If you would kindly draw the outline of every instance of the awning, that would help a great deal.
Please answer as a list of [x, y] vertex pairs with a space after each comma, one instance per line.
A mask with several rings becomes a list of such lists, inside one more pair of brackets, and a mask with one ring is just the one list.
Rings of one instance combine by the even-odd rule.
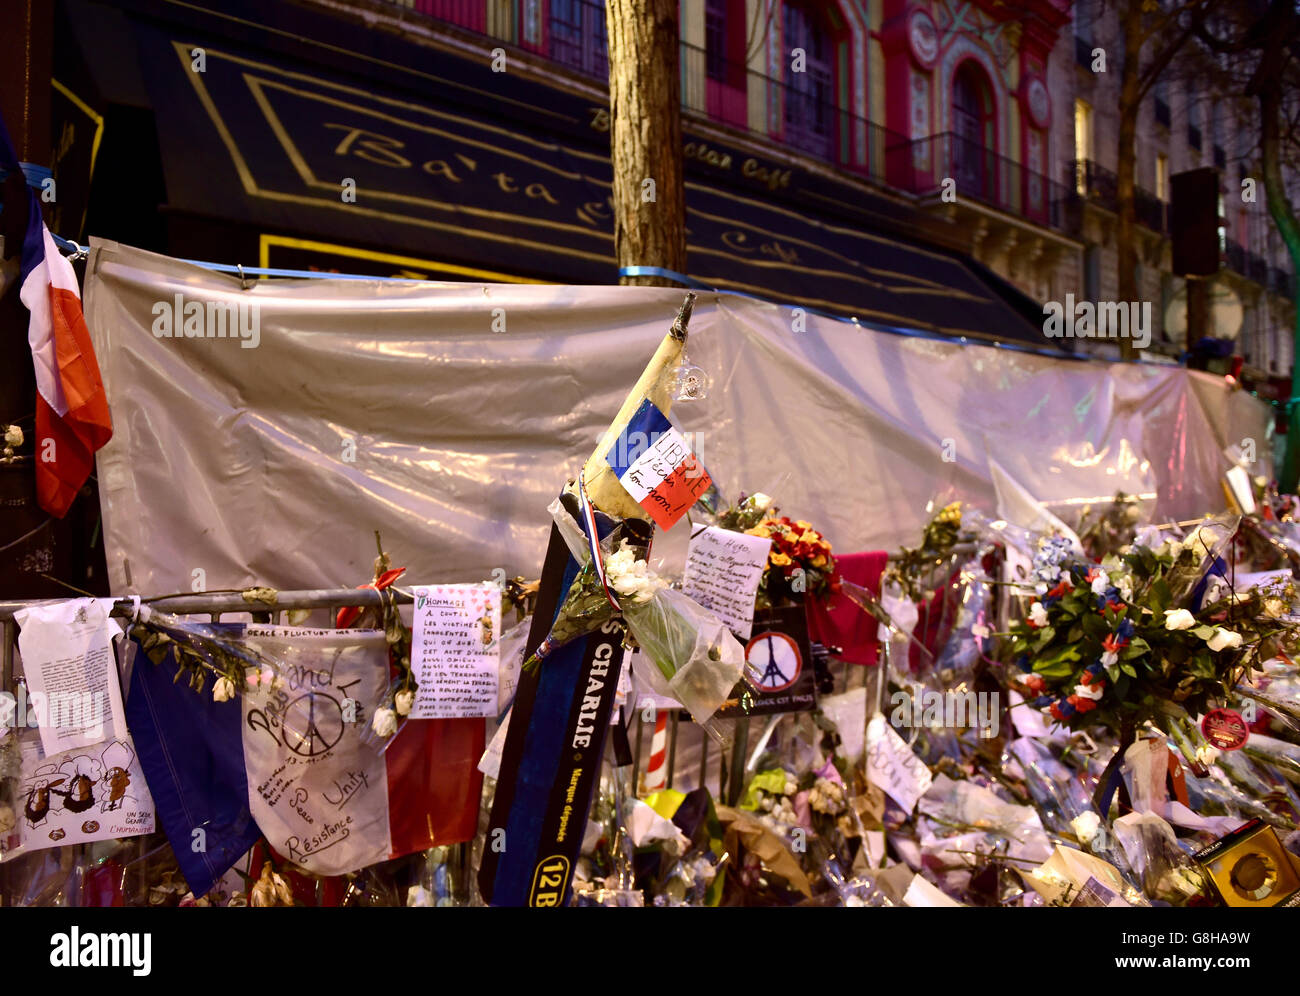
[[[610, 204], [611, 170], [601, 108], [569, 93], [491, 71], [487, 55], [480, 64], [394, 39], [365, 38], [343, 48], [323, 36], [341, 25], [295, 7], [294, 38], [268, 21], [258, 29], [189, 5], [163, 4], [163, 19], [131, 13], [138, 68], [157, 118], [169, 210], [257, 231], [261, 265], [383, 271], [452, 279], [527, 280], [602, 284], [617, 280]], [[735, 149], [696, 143], [687, 176], [688, 274], [705, 284], [900, 329], [1049, 346], [1032, 316], [1042, 311], [1024, 295], [965, 258], [864, 229], [853, 221], [867, 195], [847, 183], [841, 189]], [[790, 187], [817, 182], [820, 201], [845, 205], [837, 218], [813, 215], [791, 201]]]

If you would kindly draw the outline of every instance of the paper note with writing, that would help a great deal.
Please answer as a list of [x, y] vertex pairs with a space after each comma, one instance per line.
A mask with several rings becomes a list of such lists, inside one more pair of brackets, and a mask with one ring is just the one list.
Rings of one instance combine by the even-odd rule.
[[20, 628], [18, 642], [28, 689], [38, 719], [43, 750], [48, 755], [101, 743], [111, 735], [123, 740], [128, 736], [112, 638], [117, 629], [95, 598], [82, 598], [32, 606], [14, 614]]
[[154, 806], [130, 736], [49, 755], [43, 751], [39, 736], [24, 734], [20, 743], [21, 771], [19, 787], [23, 808], [10, 835], [0, 835], [0, 856], [6, 859], [24, 851], [148, 834], [155, 831]]
[[418, 685], [411, 718], [416, 719], [498, 716], [502, 589], [491, 583], [418, 586], [414, 590], [411, 665]]
[[912, 751], [880, 712], [869, 721], [867, 728], [867, 778], [892, 798], [910, 815], [918, 801], [929, 789], [932, 779], [930, 770]]
[[375, 710], [385, 702], [389, 687], [387, 642], [381, 630], [319, 630], [249, 625], [243, 635], [250, 647], [282, 666], [278, 675], [248, 688], [237, 701], [244, 714], [242, 733], [250, 809], [258, 827], [277, 852], [317, 875], [337, 875], [388, 859], [391, 849], [386, 762], [369, 727]]
[[767, 564], [771, 545], [771, 539], [713, 527], [706, 527], [697, 532], [690, 541], [682, 583], [684, 593], [713, 612], [739, 637], [748, 640], [752, 634], [753, 617], [758, 586]]
[[629, 495], [640, 504], [661, 528], [670, 529], [708, 489], [711, 479], [685, 438], [649, 399], [644, 399], [606, 455], [606, 460]]

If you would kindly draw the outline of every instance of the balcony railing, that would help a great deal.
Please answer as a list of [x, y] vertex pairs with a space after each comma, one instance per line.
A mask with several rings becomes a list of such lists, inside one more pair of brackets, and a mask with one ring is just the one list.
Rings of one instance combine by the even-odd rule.
[[1138, 222], [1151, 230], [1165, 234], [1169, 234], [1168, 219], [1168, 205], [1155, 195], [1138, 188], [1135, 192], [1136, 209]]
[[1236, 273], [1263, 286], [1277, 288], [1277, 275], [1284, 273], [1276, 267], [1271, 268], [1265, 258], [1249, 251], [1236, 242], [1228, 241], [1224, 244], [1223, 261], [1226, 267]]
[[[1066, 164], [1066, 175], [1074, 198], [1083, 198], [1109, 211], [1118, 211], [1118, 186], [1116, 174], [1091, 160], [1072, 160]], [[1169, 217], [1168, 204], [1157, 196], [1140, 188], [1134, 188], [1136, 220], [1145, 227], [1161, 234], [1169, 234]]]
[[1066, 224], [1064, 208], [1071, 194], [1068, 188], [978, 143], [955, 133], [949, 132], [914, 140], [904, 140], [889, 150], [889, 182], [917, 194], [943, 193], [946, 180], [953, 180], [952, 189], [958, 200], [967, 198], [1042, 225], [1061, 230]]
[[1109, 170], [1092, 160], [1078, 159], [1067, 162], [1066, 167], [1067, 184], [1079, 195], [1109, 210], [1115, 211], [1117, 202], [1117, 179], [1115, 173]]
[[[816, 88], [811, 74], [795, 83], [775, 78], [684, 41], [680, 43], [681, 102], [686, 115], [707, 119], [833, 165], [843, 171], [922, 196], [941, 190], [945, 178], [956, 180], [958, 198], [968, 198], [1058, 230], [1065, 226], [1064, 209], [1071, 192], [1065, 187], [971, 140], [949, 133], [912, 140], [835, 104], [831, 87]], [[514, 5], [495, 5], [479, 0], [389, 0], [439, 20], [525, 48], [596, 80], [608, 79], [604, 4], [595, 0], [550, 0], [549, 15], [530, 24]], [[1085, 46], [1090, 63], [1092, 43]]]

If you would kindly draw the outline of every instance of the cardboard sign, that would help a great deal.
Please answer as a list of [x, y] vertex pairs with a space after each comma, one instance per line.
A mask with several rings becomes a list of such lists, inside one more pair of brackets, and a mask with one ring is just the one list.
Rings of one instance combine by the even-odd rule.
[[733, 699], [729, 699], [717, 713], [724, 718], [813, 710], [816, 706], [815, 675], [805, 613], [802, 604], [769, 610], [755, 615], [753, 634], [746, 646], [746, 658], [752, 671], [756, 672], [760, 688], [756, 693], [746, 685], [738, 685]]

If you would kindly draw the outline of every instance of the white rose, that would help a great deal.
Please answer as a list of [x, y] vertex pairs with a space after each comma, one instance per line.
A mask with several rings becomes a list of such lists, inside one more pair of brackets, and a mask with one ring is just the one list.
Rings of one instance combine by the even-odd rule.
[[1087, 845], [1097, 836], [1100, 823], [1100, 818], [1095, 812], [1088, 811], [1071, 820], [1071, 826], [1080, 842]]
[[1125, 577], [1118, 580], [1116, 585], [1123, 600], [1131, 603], [1133, 600], [1133, 591], [1131, 579]]
[[1195, 757], [1198, 762], [1204, 765], [1208, 766], [1215, 763], [1221, 751], [1208, 743], [1197, 748]]
[[770, 507], [772, 500], [770, 496], [762, 493], [757, 493], [750, 497], [751, 504], [758, 510], [763, 511]]
[[4, 438], [4, 443], [10, 447], [16, 447], [21, 446], [24, 440], [24, 436], [20, 427], [16, 425], [9, 425], [5, 427]]
[[1099, 595], [1104, 594], [1107, 588], [1111, 586], [1108, 574], [1103, 570], [1099, 570], [1095, 576], [1091, 584], [1091, 589], [1094, 594]]
[[398, 721], [397, 714], [393, 709], [381, 708], [375, 712], [372, 722], [372, 728], [376, 735], [383, 737], [390, 737], [396, 732]]
[[1217, 627], [1214, 633], [1207, 642], [1210, 650], [1217, 652], [1226, 649], [1236, 649], [1242, 646], [1243, 639], [1240, 634]]
[[235, 698], [236, 690], [234, 684], [228, 677], [223, 676], [218, 678], [214, 686], [213, 693], [213, 699], [217, 702], [225, 702]]
[[402, 716], [409, 715], [413, 705], [415, 697], [415, 693], [410, 690], [403, 690], [396, 693], [395, 698], [395, 708], [397, 713]]
[[1165, 610], [1165, 628], [1171, 631], [1188, 629], [1196, 625], [1196, 619], [1190, 611], [1181, 608], [1179, 609]]
[[1048, 625], [1049, 621], [1047, 612], [1041, 602], [1036, 601], [1030, 605], [1029, 620], [1036, 626], [1042, 627]]

